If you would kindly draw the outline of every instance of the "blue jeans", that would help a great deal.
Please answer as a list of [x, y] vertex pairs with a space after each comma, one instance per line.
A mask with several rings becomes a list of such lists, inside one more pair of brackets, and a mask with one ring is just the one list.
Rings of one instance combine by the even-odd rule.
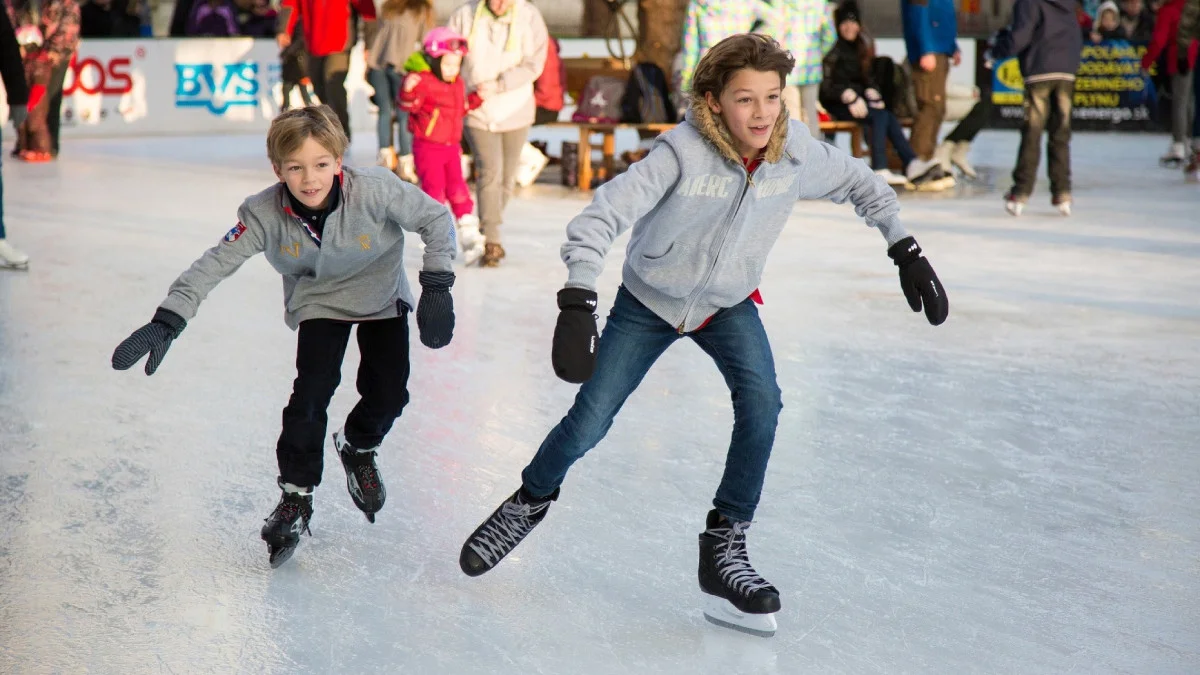
[[886, 144], [889, 139], [905, 168], [915, 158], [915, 154], [897, 118], [892, 112], [885, 109], [869, 108], [867, 123], [871, 137], [870, 147], [872, 168], [876, 170], [887, 169], [888, 165]]
[[367, 73], [368, 83], [374, 88], [375, 94], [371, 99], [379, 108], [378, 127], [379, 148], [393, 147], [393, 136], [392, 117], [395, 112], [398, 129], [398, 144], [395, 146], [399, 155], [412, 155], [412, 135], [408, 128], [408, 113], [399, 109], [396, 103], [402, 83], [402, 76], [389, 65], [384, 69], [369, 69]]
[[[717, 313], [705, 327], [686, 335], [713, 359], [731, 391], [734, 411], [734, 424], [723, 476], [713, 501], [715, 508], [732, 521], [751, 521], [758, 503], [782, 405], [771, 349], [755, 304], [750, 299]], [[619, 290], [599, 343], [594, 376], [582, 385], [570, 410], [544, 441], [521, 476], [526, 490], [536, 496], [548, 495], [561, 485], [570, 466], [603, 439], [621, 407], [660, 355], [679, 338], [686, 337], [639, 302], [622, 286]]]

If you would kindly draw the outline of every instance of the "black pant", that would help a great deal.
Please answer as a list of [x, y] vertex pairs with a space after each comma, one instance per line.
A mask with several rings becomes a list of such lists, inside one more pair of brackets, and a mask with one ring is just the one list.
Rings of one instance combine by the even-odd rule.
[[1074, 82], [1066, 80], [1054, 80], [1027, 84], [1026, 88], [1019, 154], [1012, 176], [1014, 183], [1012, 195], [1016, 197], [1026, 197], [1032, 194], [1040, 158], [1040, 141], [1044, 131], [1048, 131], [1049, 137], [1047, 144], [1048, 170], [1052, 196], [1068, 195], [1071, 191], [1070, 152], [1071, 127], [1070, 127]]
[[[297, 339], [296, 377], [292, 395], [282, 414], [282, 431], [277, 444], [277, 456], [281, 480], [303, 487], [314, 487], [321, 484], [324, 442], [327, 429], [327, 407], [341, 379], [341, 367], [353, 323], [340, 321], [318, 319], [301, 322]], [[379, 445], [409, 400], [407, 385], [410, 370], [407, 314], [396, 318], [358, 323], [357, 336], [361, 356], [356, 385], [361, 398], [347, 418], [345, 425], [346, 440], [357, 448], [372, 448]]]
[[950, 142], [962, 142], [971, 143], [975, 137], [988, 123], [992, 111], [991, 90], [990, 84], [986, 84], [980, 87], [981, 91], [980, 99], [969, 112], [943, 140]]
[[348, 73], [350, 56], [348, 52], [339, 52], [325, 56], [315, 56], [310, 53], [306, 56], [309, 77], [313, 85], [313, 89], [321, 103], [329, 105], [334, 111], [340, 122], [347, 137], [351, 136], [348, 109], [348, 103], [345, 82]]
[[69, 66], [69, 62], [61, 65], [52, 72], [50, 83], [46, 94], [49, 98], [49, 107], [47, 115], [47, 119], [51, 142], [51, 151], [54, 156], [58, 156], [61, 121], [61, 110], [63, 102], [65, 79]]

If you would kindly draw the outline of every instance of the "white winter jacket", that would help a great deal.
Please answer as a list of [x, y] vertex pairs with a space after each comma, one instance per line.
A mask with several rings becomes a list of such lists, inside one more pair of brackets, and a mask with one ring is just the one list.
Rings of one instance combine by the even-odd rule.
[[469, 51], [464, 61], [463, 76], [468, 90], [477, 89], [482, 82], [496, 81], [498, 93], [488, 98], [481, 107], [468, 114], [465, 126], [496, 132], [510, 131], [531, 126], [535, 117], [534, 82], [541, 74], [547, 55], [548, 31], [540, 13], [528, 0], [516, 0], [503, 16], [497, 17], [486, 7], [486, 0], [471, 0], [457, 9], [450, 17], [448, 26], [468, 39]]

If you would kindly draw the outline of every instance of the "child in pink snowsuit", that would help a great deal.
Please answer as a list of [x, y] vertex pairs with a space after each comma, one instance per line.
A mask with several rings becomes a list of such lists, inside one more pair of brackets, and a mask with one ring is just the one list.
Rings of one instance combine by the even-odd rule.
[[463, 81], [458, 77], [462, 59], [467, 50], [467, 40], [449, 28], [439, 27], [431, 30], [424, 39], [422, 51], [413, 53], [405, 63], [406, 75], [398, 101], [401, 108], [409, 113], [408, 125], [413, 135], [413, 150], [415, 170], [422, 188], [430, 197], [449, 206], [457, 222], [459, 238], [467, 265], [473, 264], [482, 254], [484, 242], [477, 217], [473, 214], [474, 204], [462, 172], [461, 149], [463, 122], [466, 113], [482, 105], [482, 99], [473, 91], [468, 97]]

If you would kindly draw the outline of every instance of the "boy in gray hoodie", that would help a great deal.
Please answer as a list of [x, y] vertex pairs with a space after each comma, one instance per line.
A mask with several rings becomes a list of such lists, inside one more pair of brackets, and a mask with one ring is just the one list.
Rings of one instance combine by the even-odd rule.
[[332, 109], [323, 105], [286, 111], [273, 120], [267, 138], [268, 155], [280, 182], [245, 200], [238, 212], [238, 223], [174, 282], [150, 321], [116, 347], [111, 361], [115, 369], [127, 370], [149, 353], [145, 373], [151, 376], [208, 293], [255, 254], [262, 253], [283, 279], [286, 324], [298, 332], [295, 387], [283, 415], [283, 427], [276, 448], [282, 497], [261, 531], [274, 568], [291, 556], [313, 513], [312, 491], [321, 482], [327, 406], [339, 382], [341, 365], [351, 330], [356, 325], [361, 358], [357, 386], [362, 398], [332, 438], [344, 466], [351, 498], [372, 523], [387, 496], [375, 462], [376, 450], [408, 401], [409, 339], [407, 316], [415, 303], [403, 267], [405, 230], [419, 233], [425, 245], [423, 271], [418, 275], [423, 291], [416, 313], [421, 342], [435, 350], [451, 342], [454, 320], [450, 289], [453, 284], [454, 222], [448, 210], [383, 167], [357, 169], [341, 166], [348, 141]]
[[[567, 415], [549, 434], [522, 475], [522, 485], [464, 542], [459, 566], [471, 577], [485, 573], [507, 555], [545, 516], [570, 466], [604, 437], [619, 409], [660, 355], [676, 341], [687, 336], [715, 360], [732, 393], [735, 421], [723, 477], [700, 538], [699, 583], [712, 604], [704, 611], [711, 621], [761, 635], [773, 635], [780, 596], [749, 564], [745, 535], [758, 502], [782, 404], [771, 349], [755, 305], [765, 260], [799, 198], [853, 202], [857, 214], [880, 231], [897, 266], [903, 291], [913, 311], [923, 308], [930, 323], [940, 325], [949, 314], [946, 294], [921, 250], [900, 224], [895, 192], [863, 162], [811, 137], [805, 125], [790, 119], [781, 101], [781, 89], [795, 62], [771, 37], [742, 33], [723, 40], [704, 55], [695, 72], [686, 122], [658, 138], [649, 155], [596, 192], [593, 202], [569, 224], [561, 255], [568, 268], [568, 282], [558, 294], [559, 315], [551, 357], [557, 376], [569, 382], [584, 383]], [[602, 336], [597, 334], [595, 283], [614, 239], [632, 227], [622, 282]]]

